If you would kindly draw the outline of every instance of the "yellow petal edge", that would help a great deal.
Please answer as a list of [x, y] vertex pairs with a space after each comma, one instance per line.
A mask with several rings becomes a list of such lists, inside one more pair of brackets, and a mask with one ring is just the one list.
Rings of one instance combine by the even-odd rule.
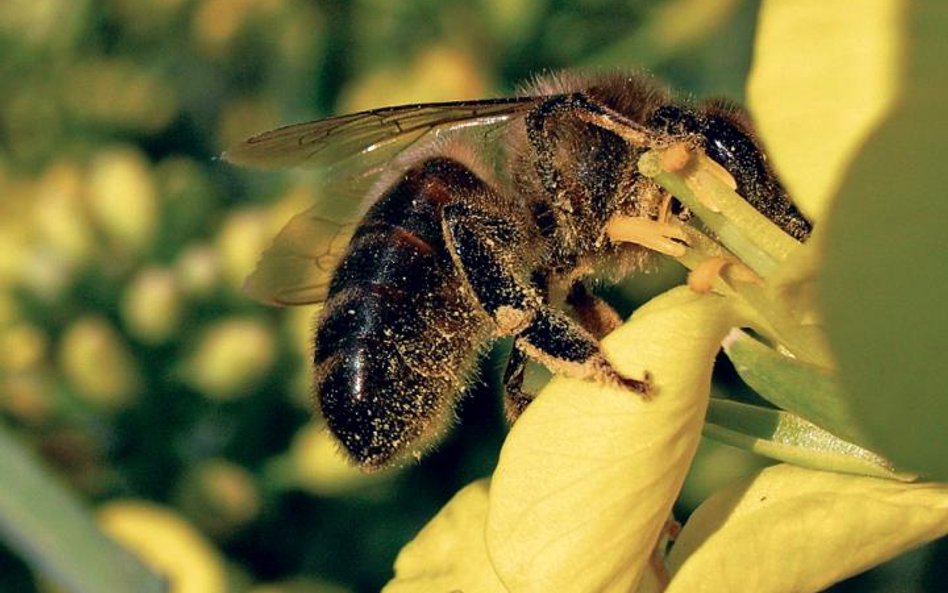
[[683, 529], [668, 558], [673, 577], [666, 593], [693, 593], [731, 591], [753, 591], [757, 593], [814, 593], [912, 548], [948, 533], [948, 486], [941, 484], [907, 484], [890, 480], [810, 470], [789, 465], [779, 465], [766, 469], [752, 478], [713, 495], [698, 508]]
[[811, 219], [818, 222], [863, 143], [893, 108], [898, 98], [898, 73], [903, 51], [905, 0], [796, 0], [792, 2], [769, 0], [762, 4], [747, 91], [749, 103], [757, 126], [782, 178], [795, 201]]
[[451, 591], [486, 593], [506, 593], [487, 557], [484, 529], [487, 514], [489, 480], [481, 479], [461, 489], [412, 541], [402, 549], [395, 563], [395, 577], [383, 588], [383, 593], [445, 593]]

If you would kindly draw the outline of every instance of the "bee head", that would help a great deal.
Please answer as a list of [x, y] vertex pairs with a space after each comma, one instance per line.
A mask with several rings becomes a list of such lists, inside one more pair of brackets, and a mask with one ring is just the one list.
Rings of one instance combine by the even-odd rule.
[[654, 111], [649, 120], [649, 127], [669, 134], [698, 136], [707, 155], [726, 169], [735, 178], [738, 193], [759, 211], [791, 235], [800, 240], [806, 239], [811, 230], [811, 225], [793, 205], [786, 191], [768, 162], [764, 149], [754, 134], [751, 122], [746, 113], [737, 106], [716, 99], [696, 107], [671, 104], [663, 105]]

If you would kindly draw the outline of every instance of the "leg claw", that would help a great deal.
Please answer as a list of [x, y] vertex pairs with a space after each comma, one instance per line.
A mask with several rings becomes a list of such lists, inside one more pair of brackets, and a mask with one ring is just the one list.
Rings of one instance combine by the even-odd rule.
[[646, 401], [651, 400], [657, 393], [657, 389], [652, 382], [652, 375], [646, 370], [641, 380], [618, 376], [619, 382], [621, 386], [637, 393]]

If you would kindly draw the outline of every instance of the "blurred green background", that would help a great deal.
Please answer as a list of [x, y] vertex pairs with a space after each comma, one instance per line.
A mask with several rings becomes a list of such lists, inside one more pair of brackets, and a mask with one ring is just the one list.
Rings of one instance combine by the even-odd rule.
[[[460, 407], [458, 426], [437, 450], [412, 467], [365, 477], [344, 464], [311, 412], [306, 362], [312, 310], [270, 310], [246, 299], [239, 287], [263, 249], [285, 220], [310, 203], [314, 189], [303, 175], [240, 170], [214, 158], [230, 142], [284, 123], [388, 104], [483, 97], [507, 93], [534, 74], [571, 67], [645, 68], [692, 96], [725, 95], [740, 100], [751, 57], [756, 1], [474, 0], [352, 0], [3, 0], [0, 9], [0, 420], [92, 509], [115, 499], [154, 502], [188, 522], [226, 573], [231, 591], [284, 592], [376, 591], [389, 577], [396, 552], [462, 485], [491, 472], [505, 431], [496, 382], [504, 348], [486, 361], [481, 383]], [[945, 543], [922, 549], [832, 589], [838, 591], [937, 591], [947, 581]], [[762, 459], [708, 442], [702, 448], [678, 509], [683, 516], [715, 488], [764, 464]], [[26, 565], [0, 542], [0, 592], [38, 591]], [[681, 278], [678, 270], [663, 270], [612, 291], [629, 307]], [[148, 522], [132, 527], [147, 540]]]

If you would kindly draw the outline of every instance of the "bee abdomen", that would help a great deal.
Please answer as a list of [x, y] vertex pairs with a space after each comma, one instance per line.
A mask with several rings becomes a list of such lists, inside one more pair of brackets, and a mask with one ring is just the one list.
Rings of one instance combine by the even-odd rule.
[[412, 169], [372, 207], [364, 219], [331, 282], [329, 296], [317, 330], [314, 356], [317, 397], [322, 412], [334, 434], [356, 462], [366, 469], [377, 468], [439, 432], [445, 418], [449, 417], [455, 395], [463, 389], [467, 377], [489, 334], [486, 318], [479, 317], [464, 290], [445, 246], [441, 221], [442, 206], [451, 199], [451, 190], [443, 175], [452, 162], [439, 159]]

